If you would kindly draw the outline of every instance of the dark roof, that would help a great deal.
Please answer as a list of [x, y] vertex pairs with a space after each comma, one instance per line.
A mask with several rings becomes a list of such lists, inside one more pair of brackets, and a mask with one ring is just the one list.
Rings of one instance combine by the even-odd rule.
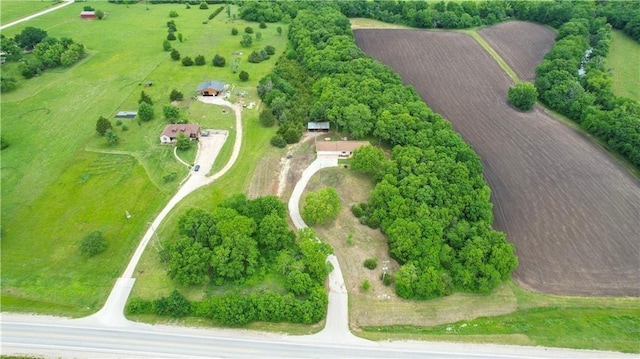
[[330, 128], [330, 122], [308, 122], [308, 129], [311, 130], [329, 130]]
[[219, 92], [224, 90], [225, 86], [225, 84], [221, 82], [215, 81], [207, 81], [200, 83], [200, 84], [197, 89], [197, 91], [201, 91], [205, 89], [211, 88]]

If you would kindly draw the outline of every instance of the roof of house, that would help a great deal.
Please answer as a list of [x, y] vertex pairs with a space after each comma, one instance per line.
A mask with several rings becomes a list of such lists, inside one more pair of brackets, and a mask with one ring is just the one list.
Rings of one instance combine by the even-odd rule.
[[81, 15], [96, 15], [96, 12], [94, 11], [83, 11], [82, 10]]
[[200, 126], [193, 124], [171, 124], [166, 126], [161, 136], [166, 136], [170, 138], [176, 138], [181, 132], [190, 137], [193, 135], [198, 135], [200, 130]]
[[330, 151], [347, 152], [351, 152], [358, 148], [371, 144], [367, 141], [323, 141], [316, 143], [316, 151], [321, 152]]
[[201, 91], [205, 89], [212, 88], [217, 91], [219, 92], [224, 90], [225, 86], [226, 85], [222, 82], [216, 81], [207, 81], [200, 83], [197, 89], [197, 91]]
[[330, 129], [330, 122], [308, 122], [308, 130], [326, 130]]

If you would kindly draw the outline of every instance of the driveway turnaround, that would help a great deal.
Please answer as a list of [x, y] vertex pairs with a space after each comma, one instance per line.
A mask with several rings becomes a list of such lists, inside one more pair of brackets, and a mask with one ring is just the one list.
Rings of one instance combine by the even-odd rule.
[[219, 171], [211, 176], [207, 176], [228, 135], [228, 131], [210, 131], [210, 135], [201, 139], [196, 157], [196, 163], [200, 164], [200, 171], [191, 170], [188, 177], [178, 191], [163, 209], [153, 222], [143, 237], [123, 274], [117, 281], [102, 309], [93, 315], [75, 320], [80, 323], [97, 324], [112, 327], [123, 327], [130, 326], [131, 322], [124, 317], [124, 309], [135, 280], [133, 276], [135, 268], [145, 249], [155, 232], [169, 212], [183, 199], [189, 194], [199, 188], [210, 184], [228, 172], [238, 158], [242, 142], [242, 121], [241, 117], [242, 107], [236, 104], [232, 104], [220, 98], [198, 97], [202, 102], [231, 108], [235, 112], [236, 124], [236, 135], [232, 154], [226, 165]]

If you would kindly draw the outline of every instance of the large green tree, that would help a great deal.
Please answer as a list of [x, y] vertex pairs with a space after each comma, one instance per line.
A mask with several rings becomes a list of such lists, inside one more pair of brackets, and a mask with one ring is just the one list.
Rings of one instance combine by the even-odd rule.
[[14, 37], [19, 46], [23, 48], [28, 50], [32, 49], [39, 43], [48, 36], [46, 31], [42, 29], [33, 27], [27, 27]]
[[310, 225], [325, 224], [332, 222], [336, 219], [341, 209], [342, 204], [336, 189], [332, 187], [326, 187], [314, 192], [308, 193], [305, 199], [305, 203], [302, 210], [302, 216], [306, 223]]
[[169, 247], [169, 257], [168, 274], [170, 278], [174, 279], [183, 285], [195, 285], [203, 283], [208, 277], [208, 273], [210, 266], [210, 261], [212, 253], [210, 249], [204, 246], [200, 242], [188, 237], [183, 237]]
[[139, 104], [138, 113], [138, 117], [143, 121], [149, 121], [153, 119], [154, 117], [154, 111], [153, 106], [146, 102], [142, 102]]
[[100, 116], [96, 124], [96, 132], [102, 136], [105, 136], [107, 132], [108, 131], [113, 129], [113, 127], [110, 121], [104, 117]]
[[508, 93], [508, 97], [509, 101], [513, 106], [522, 111], [530, 111], [537, 100], [537, 91], [535, 87], [532, 83], [527, 82], [523, 82], [509, 88]]

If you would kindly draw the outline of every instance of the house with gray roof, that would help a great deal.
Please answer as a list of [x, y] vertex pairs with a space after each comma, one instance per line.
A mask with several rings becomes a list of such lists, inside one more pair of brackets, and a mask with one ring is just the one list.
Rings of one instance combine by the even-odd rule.
[[225, 90], [226, 86], [223, 82], [215, 81], [207, 81], [200, 83], [197, 89], [198, 95], [205, 96], [217, 96], [221, 94]]

